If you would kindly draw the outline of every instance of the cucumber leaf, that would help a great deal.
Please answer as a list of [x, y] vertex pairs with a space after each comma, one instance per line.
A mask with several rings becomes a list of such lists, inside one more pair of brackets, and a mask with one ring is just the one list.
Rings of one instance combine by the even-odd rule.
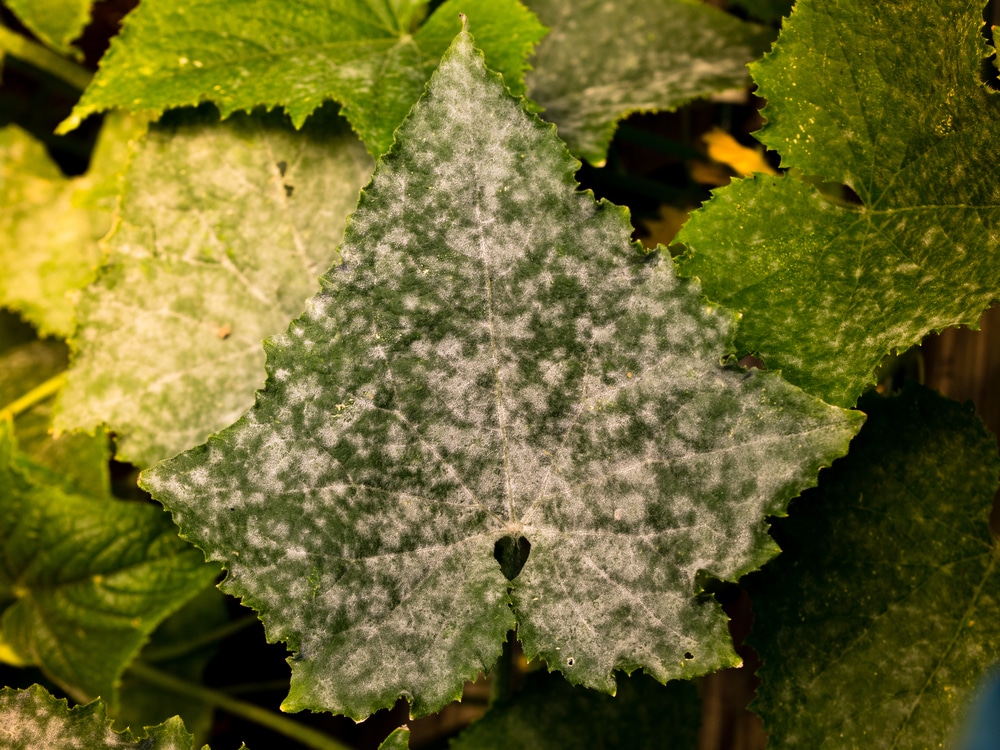
[[[538, 46], [527, 81], [529, 95], [544, 108], [544, 118], [558, 124], [559, 134], [573, 153], [596, 165], [603, 164], [618, 122], [632, 112], [672, 111], [694, 99], [729, 89], [745, 87], [748, 82], [746, 64], [763, 53], [775, 36], [772, 30], [742, 21], [698, 0], [662, 0], [653, 4], [645, 0], [528, 0], [527, 4], [551, 31]], [[582, 50], [600, 50], [600, 54], [587, 54]]]
[[72, 42], [81, 36], [90, 19], [92, 0], [5, 0], [4, 5], [39, 39], [60, 53], [82, 59], [82, 53], [71, 46]]
[[1000, 471], [996, 441], [973, 415], [971, 405], [960, 405], [921, 387], [907, 387], [899, 397], [864, 396], [859, 405], [868, 415], [867, 423], [853, 443], [850, 455], [820, 474], [820, 484], [792, 504], [788, 518], [776, 520], [773, 534], [785, 552], [748, 581], [756, 620], [750, 641], [764, 660], [755, 711], [761, 715], [774, 747], [808, 748], [878, 747], [919, 748], [948, 746], [981, 677], [1000, 651], [1000, 551], [987, 522]]
[[[614, 670], [643, 669], [661, 682], [737, 663], [721, 608], [697, 584], [704, 573], [732, 581], [775, 554], [764, 523], [844, 449], [862, 419], [804, 394], [775, 376], [720, 363], [730, 350], [734, 317], [704, 302], [695, 283], [677, 281], [668, 255], [646, 254], [631, 240], [627, 211], [577, 191], [573, 175], [578, 165], [548, 126], [526, 112], [461, 32], [361, 196], [342, 243], [343, 263], [323, 276], [321, 290], [285, 333], [266, 342], [268, 381], [250, 413], [205, 444], [145, 471], [140, 482], [172, 512], [184, 535], [231, 571], [222, 587], [259, 611], [270, 639], [286, 641], [294, 653], [287, 710], [329, 710], [360, 719], [406, 695], [416, 715], [434, 711], [461, 694], [463, 682], [491, 666], [515, 622], [527, 656], [542, 658], [574, 683], [614, 692]], [[531, 545], [523, 569], [497, 563], [506, 539]]]
[[126, 20], [121, 35], [114, 40], [95, 78], [59, 132], [70, 130], [90, 114], [112, 108], [161, 113], [166, 109], [212, 101], [226, 117], [240, 110], [248, 112], [259, 105], [284, 107], [297, 128], [328, 98], [342, 104], [344, 114], [374, 157], [386, 151], [392, 143], [392, 133], [421, 94], [429, 76], [460, 25], [459, 14], [464, 12], [479, 34], [491, 62], [507, 76], [509, 85], [522, 92], [526, 57], [545, 30], [517, 0], [446, 0], [422, 26], [427, 1], [388, 4], [381, 0], [245, 0], [237, 4], [224, 0], [145, 0]]
[[56, 408], [56, 430], [89, 429], [103, 423], [117, 434], [117, 456], [142, 467], [197, 444], [248, 409], [264, 379], [262, 339], [283, 329], [291, 317], [301, 312], [306, 298], [316, 291], [318, 275], [335, 260], [346, 217], [356, 204], [359, 189], [371, 172], [371, 159], [335, 112], [326, 108], [301, 132], [294, 131], [282, 115], [236, 116], [221, 124], [213, 107], [172, 113], [136, 145], [123, 184], [116, 228], [106, 242], [107, 256], [95, 282], [84, 292], [77, 311], [79, 324], [73, 340], [72, 367]]
[[[767, 99], [767, 122], [758, 139], [781, 153], [783, 166], [852, 188], [861, 205], [832, 201], [808, 181], [758, 176], [723, 187], [687, 224], [676, 240], [687, 247], [681, 273], [700, 278], [707, 296], [744, 314], [736, 345], [741, 352], [756, 353], [769, 368], [780, 369], [790, 381], [836, 405], [850, 406], [875, 378], [876, 369], [886, 353], [905, 350], [929, 332], [956, 325], [976, 326], [983, 310], [1000, 297], [1000, 269], [995, 259], [1000, 233], [1000, 167], [979, 155], [989, 152], [999, 135], [1000, 96], [981, 81], [981, 70], [992, 50], [981, 35], [982, 3], [867, 2], [799, 0], [771, 53], [751, 67], [761, 95]], [[914, 65], [913, 50], [935, 50]]]
[[69, 708], [66, 700], [56, 699], [38, 684], [24, 690], [0, 689], [0, 746], [22, 750], [51, 750], [55, 748], [115, 748], [141, 750], [192, 750], [195, 739], [186, 730], [182, 721], [176, 717], [138, 734], [138, 738], [131, 732], [117, 733], [112, 730], [104, 702], [96, 701], [88, 705]]
[[0, 532], [0, 609], [0, 639], [25, 663], [34, 664], [78, 701], [102, 697], [114, 707], [118, 680], [123, 670], [158, 624], [214, 579], [218, 569], [203, 562], [201, 554], [177, 538], [174, 528], [160, 510], [149, 504], [72, 493], [64, 489], [65, 482], [17, 451], [10, 420], [0, 419]]

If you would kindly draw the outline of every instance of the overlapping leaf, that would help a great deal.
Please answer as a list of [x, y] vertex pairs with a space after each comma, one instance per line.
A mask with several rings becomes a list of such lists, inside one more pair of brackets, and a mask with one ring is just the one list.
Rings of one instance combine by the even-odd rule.
[[87, 289], [78, 308], [79, 326], [72, 343], [75, 352], [66, 387], [57, 406], [56, 426], [60, 429], [86, 428], [105, 423], [118, 435], [118, 456], [143, 467], [198, 443], [245, 412], [264, 379], [262, 339], [283, 329], [317, 287], [317, 278], [336, 258], [346, 216], [356, 205], [358, 191], [371, 172], [371, 160], [340, 118], [328, 109], [297, 134], [280, 115], [234, 117], [222, 124], [210, 105], [197, 112], [176, 113], [154, 128], [135, 150], [123, 181], [118, 225], [106, 244], [109, 254], [96, 282]]
[[537, 673], [528, 676], [529, 684], [510, 700], [493, 706], [487, 714], [456, 738], [450, 746], [451, 750], [518, 750], [523, 747], [541, 750], [558, 750], [569, 747], [585, 747], [591, 750], [616, 750], [623, 747], [638, 750], [695, 750], [698, 746], [698, 731], [701, 724], [701, 704], [696, 686], [688, 681], [675, 681], [663, 686], [642, 674], [619, 680], [619, 689], [614, 697], [581, 688], [572, 687], [556, 675]]
[[156, 112], [212, 100], [225, 116], [260, 105], [284, 107], [297, 127], [328, 98], [342, 103], [344, 114], [374, 157], [386, 151], [392, 142], [392, 133], [421, 94], [429, 76], [460, 24], [459, 12], [469, 17], [493, 66], [507, 75], [508, 85], [521, 91], [526, 58], [545, 30], [516, 0], [446, 0], [422, 26], [428, 0], [250, 0], [235, 4], [225, 0], [146, 0], [127, 18], [121, 36], [115, 39], [96, 77], [63, 127], [69, 130], [90, 113], [115, 107]]
[[0, 746], [20, 750], [52, 750], [56, 748], [71, 748], [155, 750], [193, 750], [194, 738], [186, 731], [182, 721], [175, 717], [162, 724], [138, 733], [139, 739], [131, 732], [119, 733], [113, 731], [103, 701], [96, 701], [88, 705], [69, 708], [66, 701], [56, 699], [41, 687], [37, 685], [25, 690], [0, 689]]
[[[540, 43], [527, 80], [529, 95], [544, 108], [543, 118], [557, 124], [560, 136], [574, 153], [595, 164], [603, 164], [618, 121], [632, 112], [676, 109], [690, 100], [747, 84], [746, 64], [763, 52], [773, 37], [772, 31], [741, 21], [698, 0], [662, 0], [656, 4], [639, 0], [528, 0], [528, 5], [552, 31]], [[589, 54], [585, 50], [600, 50], [600, 54]]]
[[5, 4], [32, 33], [52, 48], [64, 54], [71, 54], [75, 52], [78, 57], [83, 56], [71, 47], [71, 43], [81, 35], [89, 20], [92, 0], [5, 0]]
[[[982, 2], [931, 4], [911, 0], [889, 3], [800, 0], [771, 53], [751, 69], [767, 105], [768, 122], [758, 137], [781, 153], [783, 165], [850, 186], [864, 205], [835, 205], [807, 182], [759, 176], [720, 190], [691, 220], [677, 239], [690, 250], [681, 272], [701, 278], [707, 296], [744, 313], [737, 348], [755, 353], [795, 383], [837, 405], [853, 404], [886, 353], [918, 342], [927, 332], [958, 324], [975, 325], [983, 309], [1000, 297], [1000, 268], [995, 259], [1000, 236], [1000, 169], [993, 160], [981, 158], [999, 138], [1000, 98], [979, 80], [988, 48], [980, 33]], [[935, 50], [915, 64], [913, 50]]]
[[[416, 714], [433, 711], [460, 694], [463, 681], [491, 665], [514, 623], [528, 656], [541, 657], [574, 683], [614, 691], [613, 670], [642, 668], [659, 680], [698, 674], [735, 661], [721, 609], [697, 593], [700, 571], [730, 580], [756, 567], [775, 553], [763, 519], [814, 480], [817, 469], [844, 451], [861, 418], [826, 405], [768, 374], [719, 365], [731, 345], [733, 317], [704, 303], [696, 284], [676, 280], [670, 260], [632, 245], [626, 211], [575, 191], [575, 162], [549, 127], [529, 115], [486, 68], [464, 31], [453, 45], [365, 191], [341, 245], [345, 264], [330, 271], [303, 316], [268, 344], [268, 384], [247, 416], [205, 444], [144, 473], [143, 484], [172, 511], [183, 533], [230, 569], [224, 587], [261, 612], [271, 639], [286, 641], [294, 652], [288, 709], [318, 708], [362, 717], [406, 694]], [[522, 572], [508, 582], [493, 554], [503, 538], [525, 538], [531, 549]]]
[[158, 623], [213, 580], [218, 570], [204, 563], [199, 552], [179, 540], [167, 517], [150, 504], [70, 493], [64, 489], [66, 482], [17, 451], [10, 421], [0, 419], [0, 555], [1, 639], [25, 662], [38, 665], [47, 675], [80, 701], [102, 696], [113, 705], [117, 681], [125, 667]]
[[916, 386], [897, 397], [865, 396], [860, 403], [870, 419], [852, 445], [851, 454], [821, 475], [820, 486], [792, 504], [790, 516], [775, 523], [775, 537], [786, 552], [749, 581], [755, 615], [753, 642], [764, 660], [756, 710], [763, 718], [774, 748], [910, 748], [945, 747], [956, 735], [956, 726], [981, 675], [993, 662], [1000, 648], [1000, 554], [986, 522], [1000, 471], [996, 442], [966, 407]]

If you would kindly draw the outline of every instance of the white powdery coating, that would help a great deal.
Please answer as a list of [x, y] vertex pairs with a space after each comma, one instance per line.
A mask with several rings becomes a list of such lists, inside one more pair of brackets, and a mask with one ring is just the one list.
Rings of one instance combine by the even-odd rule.
[[[507, 592], [511, 587], [524, 645], [583, 684], [611, 689], [613, 668], [647, 666], [659, 679], [705, 671], [733, 659], [721, 610], [694, 601], [699, 571], [734, 579], [774, 553], [762, 522], [841, 451], [853, 429], [842, 414], [801, 395], [772, 375], [751, 375], [718, 365], [731, 337], [732, 315], [705, 305], [695, 284], [678, 281], [669, 260], [637, 253], [624, 211], [574, 191], [574, 161], [546, 126], [525, 113], [485, 68], [465, 33], [458, 38], [367, 188], [344, 236], [343, 265], [330, 271], [305, 314], [268, 345], [270, 380], [252, 412], [205, 447], [163, 464], [144, 479], [190, 536], [231, 569], [225, 587], [261, 610], [271, 639], [285, 639], [296, 652], [289, 708], [320, 707], [360, 717], [407, 694], [417, 713], [435, 709], [461, 691], [461, 681], [490, 666], [514, 617]], [[522, 574], [510, 584], [493, 558], [493, 544], [505, 536], [526, 536], [533, 549]]]
[[[24, 750], [40, 750], [69, 749], [92, 750], [96, 748], [115, 748], [126, 747], [132, 744], [110, 729], [100, 718], [89, 716], [84, 720], [74, 719], [65, 701], [59, 701], [42, 693], [41, 688], [36, 687], [28, 690], [5, 689], [0, 696], [0, 747]], [[173, 750], [160, 745], [157, 750]]]

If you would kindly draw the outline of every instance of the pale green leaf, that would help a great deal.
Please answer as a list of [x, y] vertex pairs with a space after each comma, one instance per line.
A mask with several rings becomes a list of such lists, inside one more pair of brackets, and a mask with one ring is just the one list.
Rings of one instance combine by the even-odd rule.
[[979, 679], [1000, 652], [1000, 550], [986, 523], [1000, 471], [996, 442], [967, 406], [949, 401], [926, 389], [914, 386], [891, 398], [868, 394], [858, 404], [870, 417], [845, 458], [820, 475], [820, 485], [793, 503], [788, 518], [776, 521], [773, 534], [786, 552], [748, 581], [754, 612], [752, 643], [764, 661], [755, 709], [763, 718], [774, 748], [924, 748], [948, 746]]
[[78, 178], [65, 178], [47, 154], [43, 145], [26, 132], [13, 125], [0, 129], [0, 266], [5, 270], [0, 276], [0, 305], [16, 310], [37, 327], [42, 335], [69, 336], [73, 328], [73, 310], [79, 291], [90, 279], [101, 257], [97, 242], [110, 229], [112, 201], [108, 201], [109, 183], [124, 165], [124, 144], [142, 128], [142, 124], [122, 116], [108, 117], [97, 145], [90, 173]]
[[120, 734], [113, 731], [103, 701], [96, 701], [88, 705], [69, 708], [65, 700], [56, 699], [40, 686], [35, 685], [26, 690], [0, 689], [0, 746], [7, 750], [51, 750], [67, 748], [84, 748], [91, 750], [133, 749], [138, 750], [192, 750], [194, 739], [186, 730], [182, 721], [175, 717], [162, 724], [137, 733], [127, 732]]
[[748, 82], [746, 64], [760, 55], [773, 39], [773, 31], [742, 21], [698, 0], [663, 0], [653, 3], [643, 0], [527, 0], [528, 5], [551, 31], [538, 46], [527, 81], [529, 95], [542, 106], [544, 118], [555, 123], [571, 151], [595, 164], [603, 164], [618, 121], [632, 112], [674, 110], [689, 101], [728, 89], [744, 87]]
[[[34, 462], [52, 471], [48, 476], [57, 478], [66, 491], [105, 496], [110, 491], [108, 465], [110, 445], [103, 431], [95, 436], [80, 434], [66, 434], [55, 440], [50, 433], [51, 399], [36, 404], [16, 417], [15, 427], [19, 448]], [[22, 343], [21, 338], [31, 336], [31, 328], [26, 332], [7, 314], [0, 315], [0, 410], [66, 369], [67, 363], [67, 347], [62, 342], [30, 338]]]
[[[763, 520], [815, 479], [817, 469], [843, 452], [861, 417], [823, 404], [772, 375], [719, 364], [730, 348], [734, 317], [703, 302], [696, 284], [676, 280], [669, 256], [647, 255], [631, 242], [627, 211], [575, 190], [577, 165], [549, 127], [526, 112], [482, 62], [465, 31], [454, 43], [361, 197], [342, 244], [343, 265], [331, 269], [303, 315], [267, 344], [269, 379], [250, 413], [206, 444], [144, 472], [142, 483], [171, 510], [183, 533], [231, 571], [222, 588], [261, 612], [270, 639], [286, 641], [294, 652], [288, 710], [310, 708], [363, 717], [405, 695], [417, 714], [433, 711], [460, 695], [464, 680], [491, 666], [514, 623], [529, 658], [541, 657], [573, 682], [613, 692], [615, 671], [643, 668], [659, 680], [695, 675], [735, 662], [723, 612], [697, 585], [701, 572], [732, 580], [775, 554]], [[506, 537], [527, 539], [531, 552], [519, 576], [508, 582], [493, 552]]]
[[696, 750], [701, 719], [701, 703], [696, 685], [689, 681], [675, 681], [663, 686], [642, 673], [620, 679], [615, 697], [571, 686], [556, 675], [538, 672], [528, 676], [528, 685], [509, 701], [497, 704], [482, 718], [451, 742], [450, 750], [562, 750], [566, 748], [586, 748], [590, 750]]
[[82, 58], [82, 53], [70, 46], [72, 42], [80, 37], [90, 18], [91, 0], [4, 0], [4, 5], [39, 39], [52, 48], [64, 54]]
[[[783, 165], [851, 187], [863, 205], [835, 203], [805, 181], [758, 176], [718, 190], [712, 200], [693, 216], [676, 240], [689, 248], [681, 272], [700, 278], [708, 297], [744, 313], [737, 344], [740, 352], [756, 352], [768, 367], [781, 370], [789, 380], [835, 404], [853, 405], [885, 354], [916, 344], [927, 332], [958, 324], [975, 325], [984, 309], [1000, 297], [1000, 270], [995, 258], [1000, 237], [1000, 170], [994, 160], [983, 158], [1000, 136], [998, 95], [980, 81], [980, 69], [990, 49], [981, 35], [982, 2], [925, 3], [914, 0], [888, 3], [800, 0], [771, 53], [751, 69], [765, 99], [768, 122], [758, 137], [781, 153]], [[916, 64], [913, 50], [934, 50]]]
[[297, 127], [326, 100], [341, 102], [344, 114], [374, 157], [386, 151], [392, 143], [392, 134], [421, 93], [440, 56], [460, 26], [459, 13], [464, 13], [481, 38], [492, 65], [507, 75], [509, 85], [523, 91], [524, 60], [545, 30], [516, 0], [446, 0], [420, 28], [416, 28], [428, 3], [409, 0], [388, 4], [380, 0], [246, 0], [236, 4], [225, 0], [145, 0], [125, 21], [124, 29], [102, 61], [100, 70], [62, 129], [71, 129], [89, 114], [114, 107], [160, 113], [166, 109], [213, 101], [225, 116], [260, 105], [284, 107]]
[[0, 630], [3, 641], [26, 662], [36, 665], [78, 701], [101, 696], [114, 705], [117, 682], [123, 670], [158, 624], [215, 578], [218, 569], [204, 563], [201, 554], [178, 539], [169, 519], [151, 504], [68, 493], [58, 479], [17, 452], [10, 422], [0, 420], [0, 553], [0, 605], [3, 609]]
[[60, 397], [55, 424], [59, 430], [106, 425], [118, 435], [118, 457], [144, 467], [198, 443], [245, 412], [264, 379], [262, 339], [282, 330], [318, 287], [317, 278], [336, 258], [345, 220], [371, 170], [371, 160], [340, 118], [327, 109], [297, 133], [281, 115], [237, 116], [221, 124], [212, 106], [197, 112], [176, 112], [158, 125], [136, 147], [124, 178], [116, 228], [105, 244], [108, 255], [95, 283], [86, 290], [78, 308], [79, 326], [72, 342], [75, 352], [66, 387]]

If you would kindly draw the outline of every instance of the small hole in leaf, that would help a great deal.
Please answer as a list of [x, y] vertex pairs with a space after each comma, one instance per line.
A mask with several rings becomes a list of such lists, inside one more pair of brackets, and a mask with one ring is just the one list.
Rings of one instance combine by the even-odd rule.
[[294, 185], [284, 184], [283, 186], [287, 197], [291, 197], [294, 191]]
[[282, 177], [285, 175], [287, 168], [287, 161], [279, 161], [276, 165], [279, 170], [279, 172]]
[[687, 651], [684, 655], [685, 660], [692, 660], [694, 659], [694, 655]]
[[575, 664], [575, 660], [573, 657], [569, 657], [568, 659], [567, 657], [566, 663], [568, 667], [573, 667]]
[[509, 580], [513, 580], [522, 570], [530, 552], [530, 544], [526, 538], [522, 536], [515, 538], [509, 535], [497, 540], [494, 550], [494, 557], [500, 565], [504, 576]]

